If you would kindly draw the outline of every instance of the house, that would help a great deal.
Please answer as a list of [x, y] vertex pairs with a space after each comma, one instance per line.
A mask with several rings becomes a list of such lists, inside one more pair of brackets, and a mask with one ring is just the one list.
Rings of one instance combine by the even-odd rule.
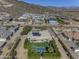
[[57, 19], [49, 18], [48, 20], [48, 24], [51, 25], [58, 25], [59, 23], [55, 20]]
[[17, 24], [16, 26], [10, 27], [9, 30], [14, 33], [18, 31], [19, 30], [19, 26]]
[[[79, 57], [79, 32], [74, 32], [74, 33], [71, 31], [66, 31], [63, 33], [61, 34], [67, 39], [63, 40], [67, 42], [65, 43], [68, 44], [68, 45], [72, 51], [74, 51], [77, 55], [77, 52]], [[78, 41], [77, 42], [77, 40], [78, 40]]]
[[33, 31], [29, 32], [27, 37], [29, 41], [34, 43], [37, 42], [35, 43], [44, 42], [48, 42], [52, 39], [48, 31], [49, 30], [41, 30], [37, 31], [35, 30], [31, 30]]
[[[70, 38], [70, 39], [74, 38], [74, 40], [79, 42], [79, 32], [74, 31], [76, 32], [70, 31], [65, 31], [64, 34], [66, 36]], [[75, 30], [76, 30], [76, 29], [75, 28]]]
[[12, 27], [0, 27], [0, 50], [4, 47], [7, 42], [7, 40], [10, 40], [13, 35], [19, 28], [19, 26], [12, 26], [14, 27], [10, 26]]
[[3, 38], [7, 38], [5, 39], [10, 40], [10, 39], [13, 35], [13, 32], [9, 31], [6, 31], [3, 36]]
[[[79, 54], [79, 46], [76, 44], [75, 43], [76, 46], [74, 51], [77, 53], [78, 52]], [[79, 43], [78, 42], [78, 44], [79, 44]]]
[[7, 40], [11, 40], [9, 39], [13, 36], [13, 32], [12, 32], [8, 30], [2, 30], [2, 32], [0, 32], [0, 38], [3, 38]]
[[0, 21], [9, 21], [11, 18], [12, 20], [12, 18], [10, 14], [5, 12], [0, 12]]
[[49, 48], [49, 43], [51, 39], [52, 41], [52, 38], [49, 32], [47, 31], [49, 30], [42, 30], [34, 28], [35, 29], [31, 29], [33, 30], [29, 32], [27, 36], [28, 42], [32, 44], [30, 44], [32, 54], [33, 52], [38, 53], [41, 55], [42, 55], [42, 54], [47, 52], [47, 49], [45, 48]]
[[22, 15], [18, 18], [18, 21], [23, 22], [28, 22], [30, 18], [31, 19], [32, 18], [31, 14], [26, 13]]
[[13, 35], [19, 28], [18, 24], [17, 26], [13, 26], [6, 28], [8, 27], [1, 27], [0, 30], [0, 38], [3, 38], [7, 40], [11, 40], [10, 39]]
[[[4, 47], [7, 42], [5, 41], [0, 41], [0, 51], [1, 53], [1, 49]], [[0, 40], [4, 40], [2, 39], [0, 38]]]
[[44, 16], [42, 15], [35, 15], [37, 16], [33, 16], [32, 20], [33, 20], [35, 24], [43, 24], [44, 22]]
[[[10, 39], [9, 36], [7, 35], [8, 32], [6, 32], [4, 27], [3, 28], [0, 28], [0, 51], [4, 47], [7, 42], [6, 42], [9, 39]], [[6, 34], [6, 35], [5, 35]]]

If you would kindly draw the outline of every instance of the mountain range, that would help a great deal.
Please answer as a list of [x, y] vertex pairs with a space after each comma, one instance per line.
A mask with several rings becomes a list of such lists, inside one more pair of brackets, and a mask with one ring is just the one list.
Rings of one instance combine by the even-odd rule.
[[22, 1], [14, 0], [0, 0], [0, 12], [5, 12], [9, 13], [14, 17], [19, 16], [25, 13], [25, 12], [32, 13], [47, 13], [45, 12], [52, 13], [56, 13], [69, 14], [67, 15], [71, 14], [75, 15], [72, 13], [78, 13], [79, 11], [79, 7], [69, 7], [71, 8], [68, 7], [64, 8], [66, 7], [61, 7], [47, 6], [42, 6], [28, 3]]

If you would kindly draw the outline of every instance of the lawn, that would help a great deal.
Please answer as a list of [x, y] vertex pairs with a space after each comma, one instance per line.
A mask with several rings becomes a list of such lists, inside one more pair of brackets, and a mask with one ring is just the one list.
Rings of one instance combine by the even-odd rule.
[[40, 59], [40, 54], [35, 52], [33, 52], [29, 50], [28, 55], [28, 59]]
[[27, 41], [25, 41], [24, 46], [25, 49], [28, 49], [28, 59], [40, 59], [40, 54], [36, 52], [33, 48], [35, 44], [34, 43], [30, 43]]
[[42, 43], [32, 43], [32, 47], [35, 47], [33, 46], [38, 47], [47, 47], [48, 45], [48, 43], [46, 42]]

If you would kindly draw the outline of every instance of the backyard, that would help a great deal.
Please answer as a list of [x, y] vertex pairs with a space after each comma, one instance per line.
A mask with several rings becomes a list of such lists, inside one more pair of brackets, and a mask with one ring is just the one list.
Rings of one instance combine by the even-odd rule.
[[27, 49], [28, 49], [28, 58], [31, 59], [40, 59], [41, 55], [43, 58], [50, 59], [60, 59], [61, 55], [60, 52], [59, 52], [54, 40], [53, 40], [48, 43], [49, 42], [36, 43], [31, 43], [26, 39], [25, 43], [24, 44], [24, 48]]

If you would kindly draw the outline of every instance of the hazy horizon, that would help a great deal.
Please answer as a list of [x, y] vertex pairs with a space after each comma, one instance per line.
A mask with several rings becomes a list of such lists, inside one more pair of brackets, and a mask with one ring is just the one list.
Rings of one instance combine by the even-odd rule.
[[50, 6], [63, 7], [79, 7], [79, 0], [22, 0], [22, 1], [34, 4], [45, 6]]

